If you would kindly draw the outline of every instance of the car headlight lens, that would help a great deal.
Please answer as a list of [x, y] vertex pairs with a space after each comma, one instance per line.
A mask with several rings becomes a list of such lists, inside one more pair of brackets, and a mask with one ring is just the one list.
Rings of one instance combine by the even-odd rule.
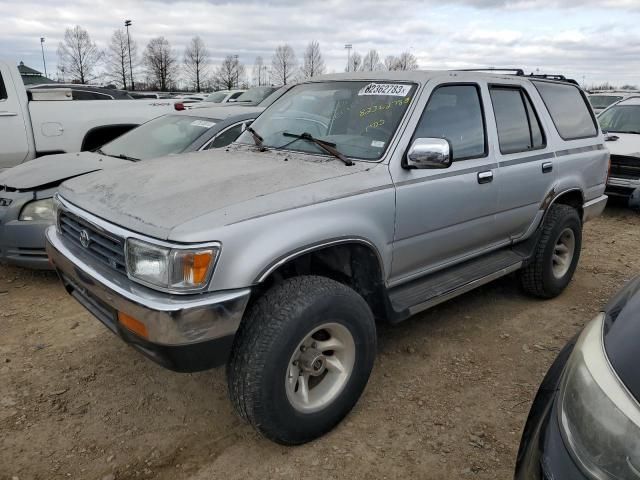
[[144, 283], [170, 290], [183, 291], [202, 289], [207, 283], [216, 260], [219, 249], [218, 247], [211, 247], [192, 249], [180, 249], [157, 246], [131, 237], [127, 242], [127, 268], [129, 276]]
[[605, 352], [602, 335], [605, 315], [600, 313], [585, 329], [577, 342], [566, 368], [560, 392], [559, 418], [563, 437], [578, 464], [595, 479], [602, 480], [623, 479], [627, 480], [640, 479], [640, 406], [619, 379], [611, 367]]
[[47, 198], [47, 199], [31, 201], [25, 205], [20, 213], [19, 218], [20, 221], [46, 221], [53, 222], [55, 218], [54, 202], [53, 198]]

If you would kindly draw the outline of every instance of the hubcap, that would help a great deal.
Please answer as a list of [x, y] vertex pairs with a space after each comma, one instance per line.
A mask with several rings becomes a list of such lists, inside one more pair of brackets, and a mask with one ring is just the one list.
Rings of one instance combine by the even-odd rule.
[[572, 229], [566, 228], [561, 233], [557, 240], [552, 258], [552, 271], [555, 278], [560, 279], [568, 272], [572, 262], [575, 250], [575, 237]]
[[355, 343], [352, 335], [348, 329], [339, 323], [326, 323], [312, 330], [300, 343], [290, 358], [285, 379], [285, 386], [287, 397], [293, 407], [300, 412], [311, 413], [323, 409], [338, 397], [342, 392], [352, 373], [355, 362]]

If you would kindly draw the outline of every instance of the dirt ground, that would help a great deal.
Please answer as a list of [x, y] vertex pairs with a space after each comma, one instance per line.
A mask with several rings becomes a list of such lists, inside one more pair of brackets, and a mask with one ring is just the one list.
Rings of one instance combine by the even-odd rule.
[[394, 327], [379, 326], [379, 355], [369, 385], [355, 410], [329, 435], [303, 447], [285, 448], [266, 441], [235, 416], [227, 397], [223, 368], [198, 374], [176, 374], [157, 366], [121, 342], [66, 294], [53, 274], [0, 266], [0, 479], [176, 479], [319, 478], [510, 479], [522, 429], [537, 386], [560, 348], [640, 267], [639, 231], [640, 217], [619, 206], [612, 206], [598, 219], [585, 226], [582, 256], [575, 278], [565, 293], [550, 302], [531, 299], [520, 292], [513, 277], [509, 276]]

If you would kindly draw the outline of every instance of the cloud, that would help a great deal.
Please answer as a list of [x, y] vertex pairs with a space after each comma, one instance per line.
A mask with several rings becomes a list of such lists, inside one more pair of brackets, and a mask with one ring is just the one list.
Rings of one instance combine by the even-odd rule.
[[21, 60], [38, 69], [42, 66], [39, 37], [46, 37], [45, 49], [48, 72], [55, 71], [57, 45], [63, 37], [65, 28], [78, 24], [87, 29], [94, 40], [104, 49], [113, 30], [122, 26], [124, 19], [133, 19], [131, 33], [141, 52], [152, 37], [162, 35], [169, 40], [180, 57], [190, 37], [198, 34], [204, 39], [215, 64], [229, 54], [238, 54], [241, 61], [249, 66], [259, 54], [268, 63], [276, 46], [287, 42], [295, 49], [299, 61], [309, 40], [318, 40], [329, 70], [342, 71], [346, 62], [345, 43], [351, 43], [361, 55], [371, 48], [378, 49], [382, 57], [408, 50], [418, 57], [421, 68], [447, 68], [507, 66], [566, 74], [591, 82], [640, 83], [637, 73], [640, 69], [640, 32], [636, 27], [640, 20], [640, 1], [629, 0], [454, 0], [445, 4], [435, 0], [361, 0], [357, 2], [345, 0], [235, 0], [73, 0], [0, 0], [3, 24], [0, 34], [0, 55], [17, 63]]

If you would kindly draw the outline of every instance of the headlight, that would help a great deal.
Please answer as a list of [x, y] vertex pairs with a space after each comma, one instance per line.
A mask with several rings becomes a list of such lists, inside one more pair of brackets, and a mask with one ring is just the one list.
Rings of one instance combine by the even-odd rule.
[[126, 256], [128, 275], [144, 283], [170, 290], [183, 291], [197, 290], [203, 288], [208, 282], [219, 251], [219, 247], [211, 247], [192, 249], [181, 249], [158, 246], [137, 239], [130, 238], [127, 241]]
[[26, 204], [23, 208], [19, 216], [19, 221], [47, 221], [51, 222], [55, 220], [54, 202], [53, 198], [47, 198], [47, 199], [32, 201]]
[[640, 406], [619, 379], [610, 365], [604, 349], [603, 335], [604, 314], [601, 314], [589, 323], [581, 335], [568, 362], [560, 392], [560, 404], [559, 415], [562, 434], [573, 456], [579, 465], [594, 478], [600, 480], [623, 479], [627, 480], [640, 479]]

